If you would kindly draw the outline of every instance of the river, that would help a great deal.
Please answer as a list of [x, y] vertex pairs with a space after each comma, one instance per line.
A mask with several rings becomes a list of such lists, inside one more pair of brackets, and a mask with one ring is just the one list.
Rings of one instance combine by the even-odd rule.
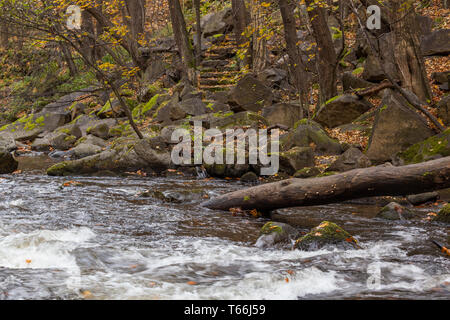
[[[235, 299], [450, 299], [450, 259], [439, 252], [429, 239], [449, 243], [448, 227], [420, 220], [396, 223], [373, 219], [379, 207], [347, 203], [323, 206], [282, 210], [277, 216], [292, 221], [306, 231], [325, 220], [336, 222], [356, 237], [361, 242], [362, 250], [305, 252], [282, 249], [259, 249], [254, 246], [260, 229], [267, 220], [260, 218], [234, 216], [228, 212], [217, 212], [201, 208], [200, 203], [206, 198], [245, 187], [237, 181], [210, 180], [179, 177], [162, 178], [148, 177], [48, 177], [34, 165], [47, 166], [48, 159], [23, 158], [21, 162], [22, 174], [0, 176], [0, 299]], [[139, 195], [144, 190], [157, 190], [174, 201], [167, 202], [158, 198]]]

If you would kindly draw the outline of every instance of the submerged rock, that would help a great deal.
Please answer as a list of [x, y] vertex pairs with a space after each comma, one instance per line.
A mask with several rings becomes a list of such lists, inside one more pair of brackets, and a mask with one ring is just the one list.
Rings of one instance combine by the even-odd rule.
[[349, 249], [358, 249], [359, 247], [357, 240], [347, 232], [340, 227], [334, 223], [328, 221], [324, 221], [318, 226], [314, 228], [307, 234], [296, 241], [294, 247], [295, 249], [299, 249], [305, 251], [313, 251], [318, 250], [324, 248], [335, 248], [348, 250]]
[[292, 242], [301, 234], [298, 230], [291, 226], [287, 224], [278, 222], [267, 222], [262, 228], [260, 232], [260, 236], [257, 240], [255, 246], [260, 248], [264, 248], [271, 247], [278, 245], [292, 245]]
[[380, 210], [377, 215], [376, 217], [388, 220], [407, 220], [418, 217], [418, 215], [412, 211], [399, 204], [395, 202], [391, 202]]

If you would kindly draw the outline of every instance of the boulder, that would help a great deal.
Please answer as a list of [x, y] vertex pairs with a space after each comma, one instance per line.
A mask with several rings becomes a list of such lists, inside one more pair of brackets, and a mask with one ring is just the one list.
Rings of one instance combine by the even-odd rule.
[[201, 26], [204, 38], [220, 34], [224, 34], [224, 33], [232, 28], [232, 11], [230, 7], [229, 7], [217, 12], [208, 14], [202, 17], [201, 22]]
[[375, 217], [387, 220], [408, 220], [413, 218], [418, 217], [414, 212], [395, 202], [391, 202], [380, 210]]
[[305, 251], [313, 251], [323, 249], [336, 249], [334, 248], [349, 250], [358, 249], [359, 247], [357, 240], [347, 232], [333, 222], [325, 221], [318, 226], [314, 228], [307, 234], [296, 241], [294, 247], [295, 249], [299, 249]]
[[257, 79], [265, 84], [269, 87], [276, 89], [282, 88], [288, 80], [288, 74], [285, 70], [277, 68], [268, 68], [270, 69], [265, 69], [265, 70], [258, 74]]
[[304, 118], [306, 113], [301, 106], [287, 103], [279, 103], [274, 105], [263, 108], [262, 116], [268, 121], [269, 125], [281, 125], [285, 126], [289, 128], [293, 128], [296, 122]]
[[12, 173], [17, 170], [18, 166], [18, 163], [14, 158], [10, 152], [9, 152], [5, 149], [0, 148], [0, 174], [8, 174]]
[[181, 109], [188, 115], [195, 116], [203, 115], [203, 114], [207, 113], [206, 105], [203, 102], [200, 98], [190, 98], [183, 100], [180, 104]]
[[97, 117], [93, 115], [83, 115], [79, 117], [79, 118], [72, 122], [72, 123], [77, 125], [81, 131], [82, 132], [82, 136], [84, 136], [88, 135], [87, 131], [100, 124], [105, 124], [110, 127], [114, 127], [117, 123], [117, 121], [121, 121], [125, 120], [124, 118], [120, 118], [116, 120], [114, 119], [100, 119]]
[[369, 102], [364, 99], [359, 99], [356, 95], [345, 94], [334, 98], [325, 103], [318, 111], [314, 119], [316, 122], [329, 128], [334, 128], [341, 125], [350, 123], [358, 118], [363, 114], [370, 110], [372, 106]]
[[[394, 80], [398, 80], [398, 69], [394, 57], [395, 40], [395, 36], [393, 32], [383, 34], [375, 39], [374, 37], [371, 41], [377, 50], [382, 54], [383, 67], [386, 71]], [[386, 79], [381, 65], [378, 58], [375, 53], [373, 54], [369, 48], [368, 51], [368, 55], [365, 61], [364, 68], [362, 75], [363, 79], [367, 81], [374, 82], [380, 82]]]
[[294, 175], [294, 179], [295, 178], [305, 179], [318, 176], [321, 172], [319, 168], [317, 167], [307, 167], [297, 171]]
[[248, 164], [204, 164], [205, 169], [209, 176], [221, 178], [239, 178], [243, 175], [249, 171], [250, 167]]
[[351, 72], [345, 72], [342, 77], [342, 82], [344, 91], [346, 91], [363, 88], [367, 88], [373, 85], [374, 84], [361, 78], [357, 77]]
[[450, 126], [450, 95], [446, 95], [448, 96], [443, 97], [437, 105], [438, 115], [439, 118], [443, 121], [446, 126]]
[[371, 163], [367, 156], [362, 153], [359, 149], [352, 147], [339, 156], [336, 161], [332, 163], [330, 167], [325, 171], [330, 172], [342, 172], [349, 171], [354, 169], [371, 167]]
[[85, 142], [78, 144], [77, 146], [72, 149], [73, 158], [78, 159], [79, 159], [95, 155], [103, 151], [103, 148], [97, 145]]
[[387, 161], [391, 161], [393, 157], [397, 153], [408, 148], [414, 144], [419, 142], [433, 135], [433, 131], [428, 127], [426, 121], [411, 108], [408, 105], [404, 98], [396, 94], [389, 90], [382, 101], [382, 108], [376, 113], [375, 120], [366, 155], [373, 163], [378, 164], [383, 163]]
[[110, 131], [111, 127], [107, 124], [109, 123], [102, 122], [100, 123], [93, 125], [95, 126], [89, 127], [86, 131], [86, 133], [97, 137], [102, 139], [106, 139], [110, 138]]
[[304, 119], [299, 121], [289, 133], [280, 138], [281, 148], [284, 152], [295, 147], [310, 147], [312, 146], [316, 154], [323, 155], [340, 155], [343, 151], [342, 147], [338, 141], [330, 138], [322, 127], [314, 121]]
[[171, 166], [171, 155], [167, 148], [167, 145], [159, 138], [147, 139], [143, 139], [138, 141], [134, 146], [134, 150], [139, 157], [145, 162], [146, 166], [150, 168], [155, 171], [160, 172], [167, 169]]
[[223, 103], [219, 101], [217, 101], [210, 103], [207, 107], [206, 105], [206, 109], [208, 113], [216, 113], [221, 112], [225, 113], [231, 111], [231, 110], [230, 106], [226, 103]]
[[450, 156], [450, 128], [445, 131], [437, 135], [431, 137], [425, 140], [415, 144], [405, 150], [401, 152], [396, 155], [394, 160], [396, 165], [405, 165], [423, 162], [444, 157]]
[[11, 133], [5, 132], [0, 131], [0, 150], [5, 150], [3, 151], [11, 152], [15, 150], [17, 148], [16, 143], [14, 139], [14, 137]]
[[58, 128], [56, 131], [59, 133], [64, 133], [71, 136], [75, 136], [78, 139], [82, 137], [82, 132], [79, 126], [73, 123], [71, 123]]
[[409, 202], [414, 205], [420, 205], [429, 202], [434, 202], [438, 200], [439, 198], [440, 197], [438, 192], [429, 192], [425, 193], [413, 195], [410, 195], [406, 197]]
[[264, 248], [280, 246], [292, 246], [293, 241], [294, 241], [299, 237], [300, 233], [297, 229], [287, 224], [279, 222], [268, 222], [261, 228], [260, 235], [255, 244], [256, 247], [260, 248]]
[[433, 219], [433, 221], [441, 222], [450, 223], [450, 204], [446, 204], [438, 213]]
[[126, 172], [147, 169], [151, 169], [146, 162], [139, 157], [133, 149], [135, 141], [129, 141], [116, 146], [110, 150], [106, 150], [98, 154], [75, 160], [61, 162], [52, 166], [47, 170], [47, 174], [51, 176], [67, 176], [83, 174], [92, 174], [105, 171], [118, 172]]
[[9, 125], [5, 127], [2, 127], [2, 132], [7, 132], [13, 136], [16, 141], [28, 141], [33, 140], [43, 132], [49, 132], [53, 131], [57, 128], [65, 124], [70, 117], [66, 117], [66, 115], [62, 114], [53, 113], [49, 113], [39, 112], [41, 113], [34, 114], [24, 117]]
[[51, 133], [44, 138], [45, 139], [49, 141], [52, 148], [58, 150], [67, 150], [73, 147], [77, 140], [76, 136], [65, 134], [67, 133]]
[[281, 169], [287, 173], [292, 175], [296, 172], [306, 167], [312, 167], [315, 165], [314, 156], [314, 150], [310, 147], [294, 147], [288, 151], [280, 153], [280, 165]]
[[425, 56], [442, 55], [446, 55], [450, 54], [450, 29], [438, 29], [427, 35], [422, 37], [420, 47], [421, 45], [422, 54]]
[[230, 98], [232, 105], [236, 105], [240, 108], [246, 111], [258, 112], [262, 110], [264, 106], [268, 106], [272, 104], [273, 100], [273, 94], [270, 88], [260, 81], [251, 75], [246, 75], [237, 83], [236, 87], [233, 88], [230, 93]]
[[246, 183], [250, 183], [257, 182], [258, 180], [258, 174], [257, 176], [255, 172], [250, 171], [241, 176], [240, 181]]
[[222, 130], [231, 128], [242, 127], [246, 127], [259, 128], [260, 125], [268, 126], [269, 124], [267, 120], [263, 117], [256, 113], [250, 112], [242, 112], [238, 113], [232, 113], [220, 115], [215, 115], [210, 121], [210, 128], [218, 128]]

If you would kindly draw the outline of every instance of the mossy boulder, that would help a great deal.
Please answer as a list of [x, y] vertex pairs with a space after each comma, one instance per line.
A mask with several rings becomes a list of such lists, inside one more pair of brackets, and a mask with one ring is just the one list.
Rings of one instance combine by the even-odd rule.
[[280, 138], [281, 148], [282, 151], [287, 151], [295, 147], [313, 147], [315, 154], [322, 155], [340, 155], [343, 151], [342, 147], [338, 141], [329, 137], [322, 126], [313, 121], [303, 119], [296, 123], [293, 130]]
[[17, 170], [18, 166], [18, 163], [14, 158], [11, 153], [6, 150], [2, 149], [0, 149], [0, 174], [8, 174], [13, 172]]
[[314, 118], [315, 121], [329, 128], [334, 128], [344, 124], [350, 123], [358, 118], [363, 114], [371, 109], [372, 105], [364, 99], [359, 99], [356, 95], [345, 94], [331, 99], [320, 108]]
[[433, 219], [433, 221], [441, 222], [450, 223], [450, 205], [449, 203], [445, 205]]
[[307, 114], [305, 109], [304, 111], [301, 106], [287, 103], [279, 103], [264, 108], [262, 114], [263, 117], [266, 118], [270, 125], [283, 125], [289, 128], [293, 128], [296, 122], [300, 120]]
[[299, 249], [305, 251], [313, 251], [318, 250], [323, 248], [332, 249], [337, 248], [346, 250], [359, 248], [358, 241], [346, 231], [334, 223], [328, 221], [324, 221], [318, 226], [312, 229], [309, 233], [302, 237], [298, 239], [295, 243], [294, 248]]
[[434, 134], [423, 118], [419, 116], [403, 97], [391, 91], [388, 91], [382, 101], [382, 108], [376, 113], [375, 120], [366, 155], [375, 164], [381, 164], [391, 160], [398, 153], [430, 137]]
[[306, 167], [312, 167], [315, 165], [314, 156], [314, 150], [310, 147], [295, 147], [287, 151], [280, 153], [280, 166], [282, 170], [289, 174], [293, 174], [298, 171]]
[[299, 178], [304, 179], [314, 177], [322, 173], [318, 167], [307, 167], [300, 170], [299, 170], [294, 174], [294, 178]]
[[247, 127], [258, 128], [262, 125], [265, 126], [269, 125], [268, 121], [262, 116], [256, 113], [252, 112], [244, 112], [234, 113], [231, 112], [222, 114], [224, 113], [213, 114], [213, 117], [211, 118], [210, 125], [211, 128], [217, 128], [222, 130], [231, 128], [242, 127]]
[[251, 171], [250, 171], [241, 176], [240, 181], [243, 182], [254, 182], [258, 181], [258, 175], [255, 173]]
[[418, 163], [444, 157], [450, 156], [450, 129], [447, 130], [437, 135], [433, 136], [429, 138], [424, 141], [417, 143], [413, 145], [404, 151], [401, 152], [396, 155], [396, 162], [401, 165], [404, 165]]
[[301, 234], [298, 230], [291, 226], [287, 224], [278, 222], [267, 222], [261, 229], [259, 238], [257, 240], [255, 245], [260, 248], [264, 248], [278, 246], [291, 246], [293, 242]]
[[379, 218], [387, 220], [407, 220], [419, 217], [416, 213], [395, 202], [392, 202], [390, 203], [384, 207], [378, 212], [376, 217]]
[[231, 90], [230, 95], [230, 101], [233, 105], [237, 105], [240, 110], [250, 111], [253, 112], [258, 112], [262, 110], [264, 106], [268, 106], [272, 105], [274, 97], [271, 89], [251, 75], [248, 74], [241, 79], [237, 84], [236, 87]]
[[326, 171], [343, 172], [355, 169], [361, 168], [365, 168], [370, 167], [371, 163], [367, 156], [362, 153], [358, 148], [351, 147], [340, 156], [331, 165]]
[[91, 134], [102, 139], [106, 139], [110, 138], [110, 126], [106, 123], [100, 123], [88, 128], [86, 132], [87, 134]]

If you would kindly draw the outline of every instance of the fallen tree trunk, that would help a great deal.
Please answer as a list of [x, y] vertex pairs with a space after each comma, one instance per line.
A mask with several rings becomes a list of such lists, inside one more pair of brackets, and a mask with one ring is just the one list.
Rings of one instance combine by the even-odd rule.
[[326, 177], [305, 179], [291, 179], [262, 185], [226, 194], [205, 202], [203, 206], [211, 209], [222, 210], [227, 210], [231, 208], [240, 208], [244, 210], [256, 209], [260, 211], [268, 211], [276, 209], [291, 207], [320, 205], [373, 196], [404, 196], [442, 189], [450, 187], [450, 156], [440, 159], [401, 167], [387, 166], [381, 166], [354, 170]]

